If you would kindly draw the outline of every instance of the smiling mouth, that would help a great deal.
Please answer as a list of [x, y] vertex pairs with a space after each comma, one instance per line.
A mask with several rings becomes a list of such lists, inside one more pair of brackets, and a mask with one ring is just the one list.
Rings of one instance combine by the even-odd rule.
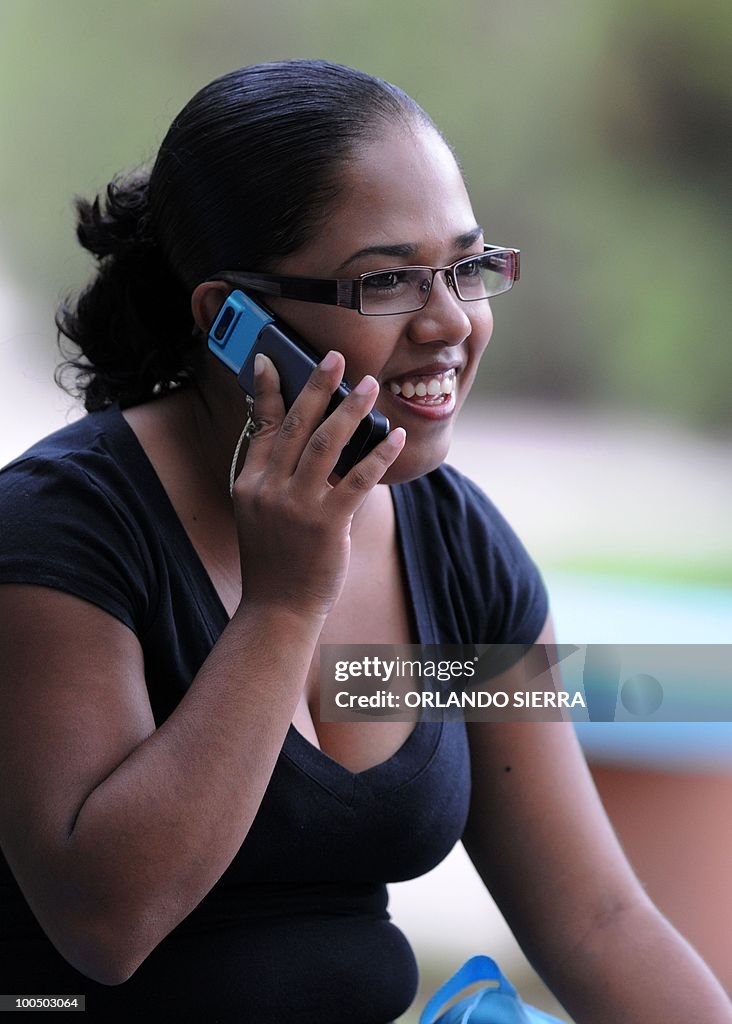
[[391, 393], [414, 404], [423, 405], [440, 405], [449, 402], [456, 386], [456, 372], [455, 367], [440, 373], [419, 375], [403, 378], [399, 382], [391, 381], [388, 386]]

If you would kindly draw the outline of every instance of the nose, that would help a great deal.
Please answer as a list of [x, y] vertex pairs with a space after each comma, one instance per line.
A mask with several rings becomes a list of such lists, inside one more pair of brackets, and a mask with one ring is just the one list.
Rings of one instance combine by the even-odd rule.
[[464, 304], [456, 295], [450, 278], [443, 270], [435, 274], [429, 299], [424, 307], [411, 315], [408, 333], [411, 339], [420, 342], [439, 341], [452, 345], [461, 344], [472, 332], [472, 325]]

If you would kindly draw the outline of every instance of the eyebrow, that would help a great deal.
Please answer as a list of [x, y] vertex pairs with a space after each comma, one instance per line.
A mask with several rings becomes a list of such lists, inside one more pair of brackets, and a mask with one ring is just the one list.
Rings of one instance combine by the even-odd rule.
[[[336, 269], [336, 274], [360, 258], [373, 255], [381, 255], [404, 259], [413, 258], [417, 251], [417, 246], [412, 243], [401, 243], [392, 245], [378, 244], [362, 248], [348, 258]], [[456, 237], [453, 243], [455, 249], [460, 250], [469, 248], [485, 233], [480, 225], [474, 228]]]

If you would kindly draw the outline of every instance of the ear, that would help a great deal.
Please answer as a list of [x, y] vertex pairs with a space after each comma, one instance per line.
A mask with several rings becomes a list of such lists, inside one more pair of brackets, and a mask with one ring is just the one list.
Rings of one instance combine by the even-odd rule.
[[197, 286], [194, 290], [191, 297], [191, 310], [196, 324], [203, 333], [207, 334], [220, 308], [231, 290], [232, 286], [220, 281], [207, 281]]

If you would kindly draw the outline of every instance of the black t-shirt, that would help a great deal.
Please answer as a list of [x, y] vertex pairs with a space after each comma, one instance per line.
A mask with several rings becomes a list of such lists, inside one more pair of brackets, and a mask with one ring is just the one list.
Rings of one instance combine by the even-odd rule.
[[[355, 774], [313, 746], [291, 725], [256, 819], [231, 865], [196, 909], [154, 950], [126, 984], [113, 987], [99, 986], [66, 963], [40, 929], [4, 859], [0, 857], [0, 992], [85, 993], [91, 1019], [112, 1020], [148, 1012], [158, 1020], [383, 1024], [401, 1015], [415, 996], [417, 973], [412, 948], [388, 915], [386, 883], [423, 875], [443, 859], [462, 834], [469, 806], [469, 752], [463, 723], [420, 721], [391, 759]], [[100, 606], [134, 631], [142, 645], [150, 701], [157, 726], [174, 710], [229, 619], [146, 454], [117, 407], [84, 418], [46, 438], [0, 472], [0, 581], [57, 587]], [[514, 533], [485, 495], [457, 470], [445, 465], [413, 482], [392, 486], [402, 569], [407, 590], [413, 643], [532, 643], [547, 615], [546, 592], [537, 570]]]

